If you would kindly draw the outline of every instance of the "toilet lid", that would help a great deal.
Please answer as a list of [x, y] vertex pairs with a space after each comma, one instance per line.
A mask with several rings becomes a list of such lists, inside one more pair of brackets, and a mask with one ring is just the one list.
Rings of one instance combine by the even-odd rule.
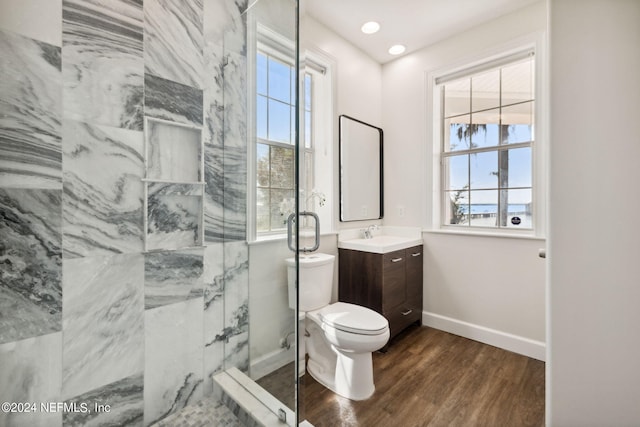
[[388, 322], [386, 318], [380, 314], [368, 308], [362, 306], [341, 302], [337, 302], [326, 307], [320, 310], [319, 316], [322, 322], [330, 326], [342, 331], [365, 335], [377, 335], [383, 333], [388, 327]]

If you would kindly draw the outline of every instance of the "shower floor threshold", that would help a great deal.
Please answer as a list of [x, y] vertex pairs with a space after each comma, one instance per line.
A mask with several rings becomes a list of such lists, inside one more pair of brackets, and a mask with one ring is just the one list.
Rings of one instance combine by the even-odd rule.
[[[295, 413], [289, 408], [236, 368], [231, 368], [213, 376], [214, 389], [218, 399], [226, 405], [243, 424], [249, 427], [257, 426], [274, 427], [281, 427], [285, 425], [293, 427], [295, 423]], [[287, 421], [283, 422], [276, 414], [283, 410]], [[302, 427], [314, 427], [306, 420], [298, 424]]]

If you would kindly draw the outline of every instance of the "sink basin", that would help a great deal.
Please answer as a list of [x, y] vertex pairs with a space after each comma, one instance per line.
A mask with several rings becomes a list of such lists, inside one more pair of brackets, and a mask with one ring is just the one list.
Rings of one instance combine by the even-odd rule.
[[[382, 254], [419, 245], [423, 244], [421, 233], [419, 229], [415, 230], [398, 230], [399, 226], [392, 229], [381, 228], [380, 234], [376, 235], [374, 230], [374, 236], [369, 239], [362, 238], [361, 233], [346, 233], [339, 237], [338, 248], [369, 252]], [[391, 234], [394, 230], [396, 233]]]

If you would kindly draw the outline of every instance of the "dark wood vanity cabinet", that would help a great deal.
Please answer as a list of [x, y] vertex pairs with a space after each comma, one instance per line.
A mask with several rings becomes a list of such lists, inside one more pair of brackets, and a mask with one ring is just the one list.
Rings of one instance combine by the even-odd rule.
[[423, 265], [423, 247], [420, 245], [409, 248], [382, 254], [345, 249], [339, 249], [339, 301], [357, 304], [368, 307], [384, 315], [389, 320], [391, 339], [410, 324], [421, 321], [422, 313]]

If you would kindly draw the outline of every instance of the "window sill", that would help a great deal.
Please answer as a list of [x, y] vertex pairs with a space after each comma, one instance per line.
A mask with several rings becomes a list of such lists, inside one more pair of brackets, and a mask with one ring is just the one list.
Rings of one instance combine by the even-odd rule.
[[546, 241], [546, 237], [534, 235], [533, 233], [511, 232], [506, 231], [504, 232], [493, 232], [481, 230], [467, 230], [445, 229], [423, 229], [422, 232], [425, 233], [436, 234], [453, 235], [475, 237], [507, 238], [512, 239], [534, 240], [539, 241]]
[[[287, 242], [287, 237], [286, 233], [284, 234], [279, 234], [260, 236], [253, 240], [248, 242], [248, 246], [256, 245], [272, 243], [277, 242]], [[327, 232], [321, 232], [320, 235], [321, 238], [327, 236], [337, 235], [339, 233], [336, 231], [331, 231]], [[301, 237], [307, 238], [314, 236], [311, 233], [309, 236], [305, 235]]]
[[287, 239], [287, 235], [285, 234], [273, 234], [275, 235], [270, 235], [260, 236], [248, 242], [249, 245], [259, 244], [266, 243], [281, 241], [286, 241]]

